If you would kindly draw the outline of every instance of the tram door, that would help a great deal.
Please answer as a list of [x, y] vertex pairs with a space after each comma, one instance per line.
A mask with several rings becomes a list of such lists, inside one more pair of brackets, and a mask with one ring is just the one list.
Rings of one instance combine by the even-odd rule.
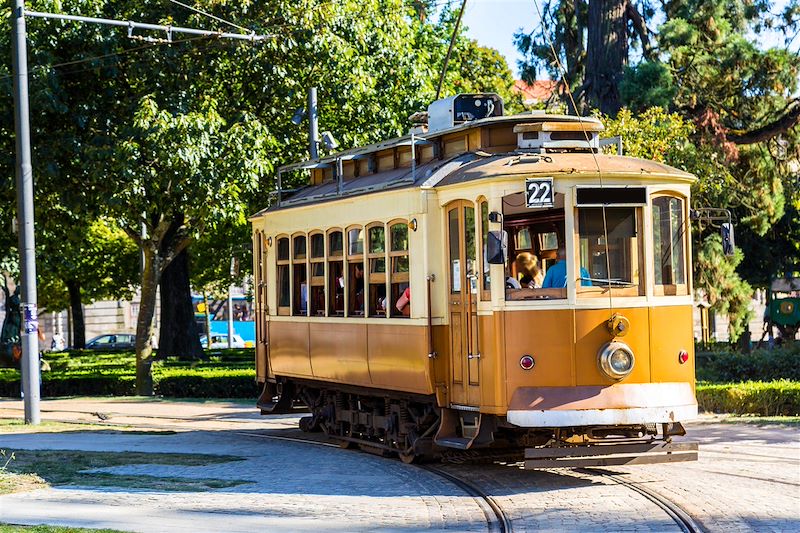
[[480, 403], [479, 358], [477, 331], [477, 302], [479, 298], [476, 253], [476, 230], [474, 205], [470, 202], [459, 200], [447, 205], [448, 256], [449, 282], [448, 307], [450, 330], [451, 403], [476, 406]]

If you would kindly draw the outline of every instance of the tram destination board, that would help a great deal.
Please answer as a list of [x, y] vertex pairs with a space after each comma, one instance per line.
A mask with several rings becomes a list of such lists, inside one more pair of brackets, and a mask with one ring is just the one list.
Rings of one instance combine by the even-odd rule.
[[553, 181], [553, 177], [546, 177], [544, 178], [530, 178], [526, 179], [526, 208], [550, 208], [554, 207]]

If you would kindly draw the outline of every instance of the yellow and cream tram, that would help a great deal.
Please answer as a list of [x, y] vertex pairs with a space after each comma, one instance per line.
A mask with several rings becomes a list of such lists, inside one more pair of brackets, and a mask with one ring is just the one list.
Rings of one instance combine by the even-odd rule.
[[671, 436], [683, 434], [681, 422], [695, 417], [690, 248], [688, 221], [692, 175], [657, 162], [603, 153], [599, 147], [603, 126], [597, 119], [539, 113], [504, 116], [502, 100], [492, 93], [448, 97], [429, 106], [427, 124], [415, 126], [410, 135], [281, 168], [280, 177], [301, 171], [311, 176], [307, 185], [292, 191], [279, 190], [273, 205], [253, 216], [257, 333], [257, 379], [265, 385], [258, 405], [264, 413], [285, 411], [301, 399], [312, 413], [300, 423], [307, 430], [321, 429], [342, 442], [399, 454], [404, 461], [454, 450], [489, 448], [525, 451], [528, 466], [654, 462], [696, 459], [696, 445], [671, 442]]

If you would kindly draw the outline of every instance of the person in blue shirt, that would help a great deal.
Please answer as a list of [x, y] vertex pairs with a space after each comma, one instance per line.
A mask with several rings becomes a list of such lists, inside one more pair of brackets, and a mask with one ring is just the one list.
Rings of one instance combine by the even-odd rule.
[[[542, 288], [563, 288], [567, 286], [566, 259], [566, 249], [562, 246], [558, 248], [557, 254], [558, 262], [547, 269], [546, 274], [542, 283]], [[584, 267], [580, 267], [580, 274], [581, 278], [589, 278], [589, 273]], [[589, 279], [582, 279], [581, 286], [591, 286], [592, 284]]]

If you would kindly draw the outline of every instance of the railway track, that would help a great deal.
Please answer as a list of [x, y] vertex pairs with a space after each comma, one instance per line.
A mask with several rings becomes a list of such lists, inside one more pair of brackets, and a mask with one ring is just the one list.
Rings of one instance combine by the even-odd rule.
[[[513, 531], [513, 523], [493, 497], [487, 494], [478, 486], [441, 468], [431, 464], [413, 466], [438, 476], [455, 485], [474, 499], [485, 514], [488, 532], [509, 533]], [[581, 468], [574, 471], [590, 475], [604, 477], [641, 495], [662, 509], [678, 526], [684, 533], [702, 533], [706, 530], [701, 526], [686, 512], [673, 502], [649, 488], [626, 479], [621, 475], [598, 468]], [[305, 437], [272, 434], [259, 431], [230, 430], [231, 433], [245, 437], [298, 443], [325, 447], [340, 448], [339, 444], [332, 443], [321, 433], [319, 439]], [[142, 418], [154, 419], [153, 423], [136, 423], [137, 427], [158, 430], [198, 430], [196, 426], [189, 424], [190, 418], [171, 416], [146, 415]], [[102, 420], [91, 424], [112, 427], [126, 426], [127, 424], [115, 423]], [[85, 420], [68, 421], [61, 419], [64, 423], [87, 424]], [[69, 411], [75, 414], [95, 414], [85, 412]], [[160, 424], [154, 420], [164, 420]], [[188, 422], [184, 426], [181, 422]]]
[[680, 528], [684, 533], [704, 533], [706, 530], [701, 526], [686, 512], [679, 506], [670, 500], [645, 486], [632, 482], [617, 474], [600, 469], [592, 468], [582, 468], [575, 471], [591, 475], [597, 475], [609, 478], [618, 484], [622, 485], [640, 494], [664, 510]]

